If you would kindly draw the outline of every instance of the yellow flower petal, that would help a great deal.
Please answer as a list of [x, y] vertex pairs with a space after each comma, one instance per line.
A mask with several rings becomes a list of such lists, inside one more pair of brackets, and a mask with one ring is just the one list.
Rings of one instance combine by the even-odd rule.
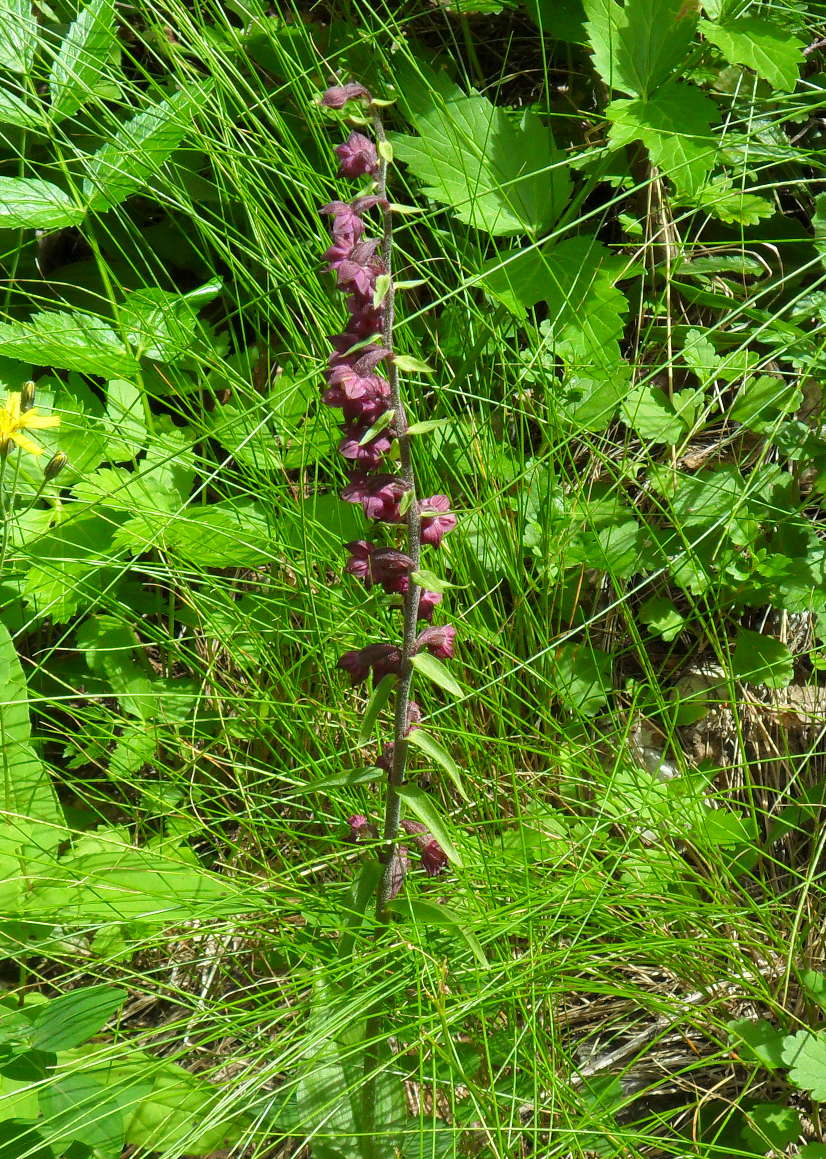
[[20, 428], [45, 429], [56, 427], [60, 425], [60, 416], [54, 415], [40, 415], [36, 413], [36, 407], [22, 415], [19, 421]]
[[19, 432], [13, 432], [10, 436], [13, 442], [22, 449], [34, 455], [38, 456], [42, 455], [43, 450], [40, 446], [23, 434]]

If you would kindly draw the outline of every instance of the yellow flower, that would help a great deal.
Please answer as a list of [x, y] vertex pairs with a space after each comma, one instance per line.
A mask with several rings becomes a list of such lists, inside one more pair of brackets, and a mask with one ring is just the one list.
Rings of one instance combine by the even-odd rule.
[[59, 416], [38, 415], [36, 407], [21, 411], [21, 392], [8, 392], [4, 406], [0, 411], [0, 456], [5, 456], [11, 448], [11, 442], [31, 454], [40, 456], [44, 450], [24, 433], [25, 429], [35, 430], [53, 428], [60, 424]]

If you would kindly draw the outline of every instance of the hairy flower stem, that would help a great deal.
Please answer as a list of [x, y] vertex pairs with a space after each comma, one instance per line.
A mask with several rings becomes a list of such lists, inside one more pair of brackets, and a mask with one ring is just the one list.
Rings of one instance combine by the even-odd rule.
[[[392, 891], [393, 862], [400, 825], [401, 802], [398, 791], [403, 782], [407, 763], [408, 714], [413, 674], [412, 658], [416, 643], [420, 587], [411, 577], [404, 603], [403, 634], [401, 669], [396, 690], [392, 765], [388, 776], [383, 833], [384, 843], [383, 858], [384, 870], [377, 890], [376, 913], [379, 923], [386, 924], [386, 906]], [[388, 369], [391, 405], [395, 414], [394, 425], [400, 456], [400, 475], [406, 486], [406, 499], [409, 503], [406, 514], [407, 541], [406, 553], [413, 562], [412, 572], [418, 570], [420, 565], [421, 527], [406, 415], [401, 396], [398, 369], [391, 358]], [[381, 117], [374, 113], [373, 126], [379, 146], [380, 166], [377, 181], [379, 195], [382, 199], [383, 233], [381, 250], [382, 262], [390, 281], [384, 303], [383, 343], [389, 349], [393, 350], [394, 310], [395, 289], [392, 270], [393, 227], [391, 210], [387, 201], [387, 157], [387, 141]]]

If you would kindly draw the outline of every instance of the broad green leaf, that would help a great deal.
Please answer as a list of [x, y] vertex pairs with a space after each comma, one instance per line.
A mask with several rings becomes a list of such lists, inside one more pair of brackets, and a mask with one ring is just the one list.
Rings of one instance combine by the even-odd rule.
[[593, 51], [594, 64], [607, 86], [641, 97], [649, 96], [669, 79], [683, 62], [693, 41], [697, 20], [696, 10], [693, 4], [684, 0], [629, 0], [622, 6], [612, 0], [583, 0], [587, 19], [586, 29]]
[[216, 567], [264, 567], [272, 558], [272, 550], [268, 547], [271, 537], [267, 512], [252, 501], [219, 501], [204, 507], [190, 507], [154, 520], [143, 515], [129, 520], [116, 530], [115, 542], [139, 554], [153, 548], [166, 551], [199, 568]]
[[721, 24], [703, 20], [698, 27], [705, 38], [715, 45], [730, 64], [743, 65], [752, 69], [775, 89], [782, 91], [792, 91], [797, 83], [799, 69], [805, 59], [803, 52], [805, 45], [790, 32], [775, 22], [760, 16], [747, 15], [736, 19], [725, 19]]
[[32, 1043], [35, 1048], [56, 1052], [65, 1050], [85, 1042], [100, 1030], [113, 1016], [127, 998], [127, 991], [103, 985], [81, 987], [54, 999], [39, 1010], [33, 1024]]
[[93, 96], [102, 77], [115, 42], [114, 15], [114, 0], [90, 0], [68, 28], [52, 66], [49, 78], [49, 86], [52, 116], [57, 117], [71, 116]]
[[587, 529], [579, 534], [565, 554], [566, 563], [576, 564], [580, 563], [590, 568], [597, 568], [619, 579], [627, 578], [637, 570], [638, 546], [640, 527], [635, 519], [613, 524], [598, 530]]
[[41, 1135], [32, 1124], [23, 1120], [36, 1117], [38, 1102], [36, 1090], [32, 1090], [29, 1084], [29, 1089], [24, 1089], [20, 1094], [33, 1108], [31, 1115], [15, 1109], [14, 1096], [10, 1099], [0, 1086], [0, 1093], [4, 1114], [11, 1116], [8, 1120], [0, 1122], [0, 1159], [19, 1159], [23, 1156], [27, 1159], [54, 1159], [54, 1150], [45, 1143]]
[[440, 660], [426, 652], [421, 652], [412, 657], [411, 662], [415, 669], [434, 683], [456, 697], [460, 697], [464, 694], [462, 688]]
[[24, 178], [0, 177], [0, 228], [32, 228], [54, 229], [77, 225], [84, 217], [84, 209], [75, 205], [70, 196], [64, 191], [48, 181]]
[[66, 623], [82, 604], [91, 609], [106, 589], [107, 569], [116, 567], [119, 554], [113, 546], [114, 525], [111, 519], [95, 513], [85, 513], [58, 524], [55, 528], [26, 546], [24, 557], [29, 565], [23, 585], [24, 602], [40, 617], [48, 616], [56, 623]]
[[105, 678], [124, 713], [143, 719], [151, 719], [157, 706], [157, 696], [150, 667], [139, 647], [139, 641], [133, 629], [125, 622], [109, 615], [96, 615], [88, 618], [77, 631], [77, 647], [85, 653], [89, 668]]
[[123, 1108], [117, 1094], [109, 1091], [92, 1075], [81, 1070], [65, 1074], [44, 1085], [40, 1093], [40, 1107], [45, 1120], [41, 1128], [46, 1139], [54, 1146], [76, 1140], [95, 1150], [95, 1155], [105, 1159], [118, 1159], [123, 1150], [125, 1129]]
[[731, 1021], [726, 1024], [731, 1037], [732, 1045], [749, 1060], [753, 1058], [770, 1070], [779, 1069], [783, 1063], [782, 1055], [784, 1036], [783, 1032], [777, 1029], [764, 1019], [742, 1019]]
[[204, 89], [194, 89], [180, 92], [140, 113], [131, 120], [120, 125], [110, 140], [85, 162], [86, 176], [83, 183], [83, 193], [89, 209], [101, 212], [116, 206], [145, 185], [183, 141], [191, 125], [191, 118], [204, 94]]
[[62, 809], [45, 768], [32, 747], [27, 686], [17, 653], [7, 628], [0, 622], [0, 755], [2, 759], [0, 770], [0, 912], [16, 912], [32, 877], [49, 873], [55, 851], [66, 834]]
[[33, 13], [31, 0], [0, 0], [0, 68], [25, 74], [30, 71], [38, 43], [38, 31], [37, 22]]
[[795, 382], [787, 382], [769, 374], [747, 379], [740, 388], [732, 406], [729, 416], [733, 421], [758, 430], [766, 423], [771, 424], [782, 414], [794, 411], [799, 407], [802, 401], [802, 392]]
[[479, 940], [464, 918], [448, 907], [418, 898], [398, 897], [389, 904], [388, 910], [414, 925], [434, 926], [452, 931], [465, 940], [480, 965], [487, 968], [489, 963]]
[[566, 707], [585, 716], [594, 716], [607, 701], [612, 681], [612, 656], [587, 644], [566, 643], [560, 646], [553, 655], [553, 680], [555, 693]]
[[808, 998], [819, 1006], [822, 1010], [826, 1011], [826, 973], [811, 969], [806, 969], [801, 976], [802, 986]]
[[393, 135], [395, 155], [409, 167], [432, 199], [453, 209], [458, 219], [494, 236], [522, 233], [538, 233], [547, 230], [560, 214], [570, 192], [570, 180], [563, 153], [556, 147], [551, 130], [527, 109], [520, 117], [477, 94], [468, 96], [448, 84], [444, 94], [434, 95], [426, 107], [418, 107], [411, 116], [419, 137]]
[[789, 1079], [794, 1085], [810, 1094], [815, 1101], [826, 1102], [826, 1032], [814, 1033], [805, 1029], [783, 1039], [783, 1062], [789, 1069]]
[[543, 35], [568, 43], [579, 44], [586, 43], [585, 15], [582, 0], [525, 0], [528, 13]]
[[690, 199], [698, 208], [706, 210], [726, 224], [755, 225], [762, 219], [773, 215], [777, 209], [771, 200], [738, 188], [731, 179], [726, 177], [716, 177], [700, 188], [694, 190]]
[[686, 424], [676, 412], [671, 402], [663, 390], [650, 384], [641, 384], [630, 391], [620, 405], [620, 410], [623, 420], [643, 441], [673, 445], [677, 443], [685, 432]]
[[220, 293], [220, 283], [210, 283], [200, 289], [209, 291], [206, 296], [198, 291], [183, 295], [152, 288], [137, 290], [128, 294], [118, 312], [119, 320], [127, 340], [140, 354], [162, 362], [173, 362], [189, 350], [198, 324], [197, 310]]
[[597, 377], [603, 369], [612, 376], [624, 374], [619, 345], [624, 328], [624, 317], [628, 307], [627, 299], [615, 284], [625, 272], [625, 262], [615, 257], [594, 237], [582, 236], [520, 252], [502, 255], [496, 262], [489, 263], [483, 272], [482, 283], [485, 290], [499, 299], [517, 316], [524, 316], [526, 309], [541, 301], [547, 302], [549, 317], [542, 323], [543, 345], [538, 354], [541, 359], [563, 359], [570, 370]]
[[672, 181], [679, 196], [694, 196], [714, 163], [717, 145], [710, 128], [718, 116], [715, 104], [695, 86], [672, 80], [648, 99], [614, 100], [605, 111], [610, 124], [609, 141], [616, 147], [622, 147], [638, 140], [642, 141], [652, 162]]
[[408, 743], [419, 749], [442, 767], [448, 774], [457, 790], [464, 800], [470, 800], [462, 782], [461, 770], [448, 751], [430, 734], [419, 728], [415, 728], [408, 737]]
[[699, 330], [691, 329], [686, 334], [683, 346], [682, 357], [686, 364], [693, 372], [703, 387], [713, 379], [720, 361], [715, 348], [711, 341]]
[[403, 802], [425, 826], [442, 847], [450, 860], [459, 868], [463, 868], [463, 861], [452, 839], [445, 823], [430, 796], [417, 786], [408, 784], [400, 787], [397, 792]]
[[674, 640], [680, 633], [686, 621], [684, 617], [666, 596], [655, 596], [646, 600], [640, 609], [639, 614], [642, 622], [668, 642]]
[[105, 424], [109, 431], [106, 441], [106, 454], [110, 462], [119, 462], [133, 460], [143, 448], [147, 438], [143, 391], [134, 383], [124, 379], [112, 379], [107, 383]]
[[737, 630], [735, 650], [732, 659], [732, 673], [738, 679], [753, 683], [759, 683], [771, 688], [784, 688], [792, 681], [794, 673], [794, 664], [793, 657], [787, 645], [779, 640], [741, 627]]
[[[39, 110], [31, 106], [15, 94], [0, 88], [0, 125], [13, 125], [25, 129], [39, 130], [43, 128], [43, 119]], [[2, 8], [0, 8], [0, 20], [2, 20]]]
[[399, 679], [395, 675], [389, 674], [383, 677], [372, 693], [365, 709], [357, 741], [361, 745], [366, 744], [372, 738], [374, 726], [379, 714], [386, 704]]
[[740, 1134], [747, 1150], [759, 1155], [770, 1149], [780, 1152], [797, 1139], [801, 1131], [800, 1115], [795, 1110], [782, 1104], [766, 1103], [757, 1103], [743, 1107], [747, 1120], [747, 1125], [742, 1128]]
[[138, 364], [108, 324], [96, 316], [75, 312], [45, 311], [36, 313], [27, 320], [0, 323], [0, 355], [18, 358], [37, 365], [45, 365], [110, 378], [114, 376], [131, 377], [137, 372]]

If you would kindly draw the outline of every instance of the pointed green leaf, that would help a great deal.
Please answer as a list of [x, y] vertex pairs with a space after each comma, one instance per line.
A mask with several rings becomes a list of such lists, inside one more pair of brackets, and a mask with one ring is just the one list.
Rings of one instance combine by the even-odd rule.
[[430, 734], [420, 728], [416, 728], [408, 735], [408, 743], [419, 749], [442, 767], [448, 774], [457, 790], [465, 801], [469, 801], [469, 797], [462, 782], [460, 769], [448, 751]]
[[389, 904], [388, 910], [413, 924], [427, 926], [434, 926], [453, 930], [461, 936], [467, 943], [480, 965], [486, 969], [490, 964], [478, 939], [462, 917], [450, 908], [417, 898], [399, 897]]
[[413, 582], [431, 591], [442, 593], [458, 586], [441, 578], [434, 573], [428, 570], [419, 570], [411, 573], [410, 578]]
[[359, 446], [364, 446], [368, 443], [388, 427], [389, 427], [395, 416], [395, 411], [391, 409], [382, 413], [376, 421], [365, 433], [359, 441]]
[[693, 42], [697, 19], [696, 8], [685, 0], [627, 0], [623, 7], [611, 0], [585, 0], [584, 6], [587, 17], [586, 31], [594, 51], [594, 64], [608, 87], [643, 97], [651, 94], [665, 82], [683, 62]]
[[439, 659], [425, 652], [421, 652], [412, 657], [411, 662], [416, 670], [442, 688], [456, 697], [463, 697], [463, 690]]
[[451, 862], [460, 868], [464, 867], [463, 862], [459, 853], [451, 838], [445, 822], [439, 813], [432, 799], [421, 789], [417, 786], [411, 785], [404, 785], [398, 789], [399, 796], [403, 802], [425, 826], [441, 846]]
[[699, 190], [714, 162], [717, 145], [710, 126], [718, 119], [717, 107], [696, 86], [672, 80], [648, 99], [614, 100], [605, 111], [610, 124], [609, 141], [617, 148], [638, 140], [642, 141], [652, 162], [672, 181], [678, 194], [690, 196]]
[[114, 207], [144, 186], [178, 147], [190, 129], [192, 117], [206, 92], [203, 88], [179, 92], [167, 99], [147, 108], [129, 121], [120, 125], [110, 140], [86, 160], [83, 193], [90, 209], [101, 212]]
[[398, 370], [404, 373], [409, 373], [430, 374], [434, 372], [432, 367], [428, 363], [423, 360], [411, 355], [397, 354], [393, 356], [393, 361]]
[[0, 228], [33, 228], [54, 229], [77, 225], [84, 217], [84, 209], [75, 205], [69, 195], [63, 190], [45, 180], [24, 178], [0, 177]]
[[424, 434], [440, 428], [450, 426], [454, 420], [445, 418], [446, 419], [426, 420], [410, 424], [407, 429], [407, 435], [415, 435]]
[[[43, 119], [38, 109], [32, 107], [14, 93], [1, 89], [0, 94], [0, 124], [14, 125], [26, 129], [41, 129], [43, 125]], [[0, 19], [2, 19], [2, 9], [0, 9]]]
[[17, 358], [39, 365], [45, 365], [110, 378], [115, 376], [130, 377], [138, 371], [138, 362], [126, 349], [117, 335], [105, 321], [93, 315], [60, 311], [44, 311], [32, 315], [28, 320], [0, 323], [0, 355]]
[[705, 38], [716, 46], [731, 65], [743, 65], [752, 69], [775, 89], [782, 91], [792, 91], [796, 85], [800, 68], [805, 59], [803, 52], [805, 45], [789, 31], [773, 21], [759, 16], [748, 15], [735, 19], [727, 19], [719, 24], [704, 20], [700, 21], [700, 30]]
[[67, 30], [51, 69], [49, 82], [52, 116], [57, 117], [71, 116], [95, 94], [96, 87], [103, 76], [115, 39], [113, 0], [90, 0]]
[[357, 743], [363, 745], [369, 742], [372, 737], [374, 726], [379, 714], [386, 704], [397, 683], [397, 676], [389, 674], [383, 677], [370, 696], [362, 721], [358, 736]]
[[528, 110], [517, 121], [510, 111], [496, 106], [480, 94], [467, 95], [443, 77], [428, 87], [428, 99], [409, 83], [404, 98], [419, 136], [393, 136], [396, 158], [404, 162], [424, 186], [425, 193], [435, 201], [450, 206], [460, 220], [492, 235], [535, 233], [548, 229], [560, 214], [570, 192], [570, 180], [563, 153], [557, 149], [550, 129]]
[[0, 68], [26, 74], [31, 68], [38, 42], [38, 26], [33, 13], [31, 0], [0, 0]]
[[123, 1004], [128, 995], [126, 991], [106, 985], [84, 986], [52, 1000], [45, 1007], [41, 1007], [34, 1022], [31, 1042], [34, 1047], [54, 1052], [66, 1050], [80, 1045], [97, 1033]]

